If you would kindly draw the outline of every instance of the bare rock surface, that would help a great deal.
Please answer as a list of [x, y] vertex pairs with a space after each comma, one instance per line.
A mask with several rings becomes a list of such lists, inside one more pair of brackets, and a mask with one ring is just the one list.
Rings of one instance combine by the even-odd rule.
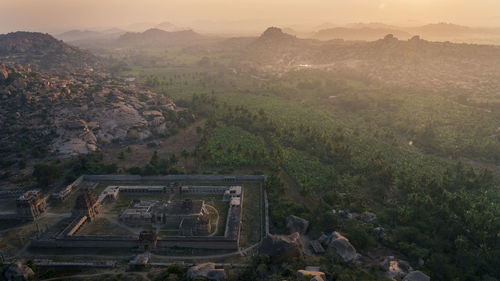
[[0, 69], [0, 76], [9, 78], [5, 80], [0, 80], [0, 123], [9, 124], [0, 130], [1, 135], [10, 137], [0, 139], [0, 145], [7, 147], [17, 147], [19, 141], [35, 153], [51, 153], [59, 157], [65, 158], [93, 152], [114, 141], [141, 141], [156, 133], [161, 134], [167, 131], [167, 122], [176, 122], [177, 114], [169, 111], [175, 111], [175, 104], [163, 95], [140, 88], [133, 84], [113, 79], [101, 73], [88, 72], [61, 76], [54, 74], [28, 71], [22, 66], [1, 64]]
[[303, 270], [298, 270], [297, 273], [297, 277], [299, 280], [303, 280], [304, 277], [309, 276], [312, 278], [316, 278], [317, 277], [322, 278], [319, 280], [325, 280], [326, 278], [326, 276], [324, 272], [317, 271]]
[[414, 272], [410, 272], [403, 280], [404, 281], [429, 281], [431, 280], [429, 276], [420, 271], [412, 271]]
[[394, 256], [387, 256], [379, 265], [379, 266], [385, 273], [385, 277], [392, 279], [397, 278], [401, 278], [405, 276], [411, 271], [413, 270], [409, 263], [406, 261], [396, 259]]
[[355, 260], [357, 256], [357, 254], [356, 250], [349, 241], [349, 240], [337, 232], [335, 232], [331, 234], [333, 236], [329, 245], [328, 246], [328, 250], [334, 253], [344, 262], [351, 262]]
[[201, 277], [210, 280], [216, 280], [218, 281], [225, 280], [226, 276], [225, 275], [224, 269], [216, 269], [214, 263], [204, 263], [192, 267], [188, 269], [187, 275], [189, 279], [193, 279]]

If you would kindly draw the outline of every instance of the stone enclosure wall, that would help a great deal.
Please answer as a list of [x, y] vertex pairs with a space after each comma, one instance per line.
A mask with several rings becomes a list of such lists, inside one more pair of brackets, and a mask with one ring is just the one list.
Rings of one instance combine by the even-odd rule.
[[[83, 175], [74, 182], [71, 186], [77, 186], [83, 181], [101, 182], [104, 181], [120, 181], [134, 183], [157, 182], [172, 182], [205, 183], [231, 185], [242, 183], [259, 183], [263, 184], [266, 178], [265, 176], [243, 175], [179, 175], [157, 176], [121, 175]], [[50, 248], [129, 248], [140, 247], [141, 243], [138, 237], [108, 236], [81, 236], [75, 235], [76, 231], [86, 222], [81, 220], [71, 225], [60, 234], [57, 238], [51, 239], [35, 239], [31, 241], [31, 246], [35, 247]], [[239, 236], [241, 220], [242, 205], [238, 206], [231, 206], [228, 214], [225, 237], [183, 237], [179, 236], [162, 238], [157, 240], [157, 248], [163, 248], [175, 247], [188, 248], [217, 249], [237, 250], [239, 245]], [[197, 186], [197, 188], [214, 188], [210, 186]], [[240, 203], [243, 204], [243, 196]]]

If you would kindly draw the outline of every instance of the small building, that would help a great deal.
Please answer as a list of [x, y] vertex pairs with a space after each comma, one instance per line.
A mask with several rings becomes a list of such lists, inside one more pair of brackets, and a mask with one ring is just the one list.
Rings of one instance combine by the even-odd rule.
[[37, 218], [45, 211], [47, 207], [46, 198], [42, 194], [41, 190], [30, 190], [25, 193], [16, 199], [16, 204], [17, 218], [25, 220], [33, 220]]
[[242, 187], [240, 186], [230, 186], [229, 188], [224, 191], [223, 200], [224, 201], [231, 201], [231, 199], [237, 197], [241, 197], [242, 189]]
[[129, 224], [136, 225], [151, 224], [153, 216], [152, 209], [158, 202], [154, 201], [150, 201], [132, 200], [129, 205], [128, 209], [127, 209], [119, 215], [119, 219]]
[[127, 224], [138, 225], [150, 224], [165, 225], [172, 229], [178, 229], [181, 236], [186, 236], [209, 235], [211, 228], [210, 217], [203, 200], [193, 200], [187, 199], [182, 201], [170, 201], [166, 202], [158, 201], [146, 201], [134, 200], [130, 203], [128, 208], [119, 215], [119, 219]]
[[230, 207], [239, 207], [241, 204], [241, 197], [233, 197], [230, 201]]
[[142, 249], [146, 251], [156, 248], [158, 237], [156, 232], [151, 230], [152, 231], [141, 231], [139, 235], [139, 241]]
[[150, 254], [148, 253], [144, 253], [136, 256], [133, 260], [129, 261], [128, 265], [130, 270], [137, 271], [144, 270], [149, 267], [150, 258]]

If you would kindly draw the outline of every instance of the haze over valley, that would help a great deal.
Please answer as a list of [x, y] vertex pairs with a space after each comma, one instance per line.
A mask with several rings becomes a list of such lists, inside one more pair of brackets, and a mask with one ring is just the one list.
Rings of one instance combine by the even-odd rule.
[[292, 280], [323, 281], [378, 280], [409, 281], [500, 281], [500, 22], [499, 5], [495, 1], [425, 0], [327, 1], [320, 0], [230, 1], [117, 1], [7, 0], [0, 4], [0, 135], [0, 280]]

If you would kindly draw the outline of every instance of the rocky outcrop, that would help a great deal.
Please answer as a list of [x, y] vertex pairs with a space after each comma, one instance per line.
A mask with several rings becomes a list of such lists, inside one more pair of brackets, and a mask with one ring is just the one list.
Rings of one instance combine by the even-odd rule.
[[[309, 276], [310, 278], [314, 278], [318, 277], [320, 278], [319, 280], [325, 280], [326, 278], [326, 277], [325, 273], [318, 271], [300, 270], [298, 270], [297, 273], [297, 277], [299, 280], [303, 280], [305, 278], [303, 277]], [[319, 279], [315, 279], [317, 280]]]
[[348, 239], [343, 236], [339, 233], [337, 232], [333, 232], [331, 241], [328, 246], [328, 250], [334, 253], [344, 262], [351, 262], [355, 260], [357, 256], [357, 254], [356, 250], [351, 244]]
[[305, 234], [307, 230], [310, 222], [302, 218], [292, 215], [291, 215], [286, 218], [286, 226], [290, 232], [290, 233], [294, 233], [297, 232], [301, 234]]
[[414, 272], [410, 272], [403, 280], [404, 281], [429, 281], [431, 280], [429, 276], [420, 271], [412, 271]]
[[369, 212], [363, 212], [360, 217], [361, 220], [366, 223], [370, 223], [376, 220], [377, 218], [376, 214]]
[[330, 242], [330, 238], [326, 235], [324, 233], [318, 238], [318, 242], [324, 247], [328, 246], [329, 242]]
[[61, 157], [66, 157], [93, 152], [97, 150], [97, 138], [89, 128], [87, 123], [83, 120], [67, 120], [56, 123], [58, 137], [52, 142], [52, 150], [57, 152]]
[[0, 81], [7, 80], [9, 76], [8, 73], [7, 69], [6, 69], [5, 65], [0, 65]]
[[33, 279], [34, 274], [33, 270], [19, 261], [14, 263], [6, 270], [5, 274], [5, 278], [9, 281], [18, 281], [31, 280], [32, 277]]
[[394, 256], [387, 256], [379, 265], [379, 266], [385, 273], [385, 277], [391, 279], [397, 278], [401, 278], [408, 274], [408, 272], [412, 271], [413, 270], [409, 263], [406, 261], [401, 260], [397, 260]]
[[216, 269], [214, 263], [203, 263], [205, 264], [200, 264], [192, 267], [188, 269], [187, 274], [188, 278], [191, 279], [199, 278], [200, 277], [205, 278], [209, 280], [215, 280], [219, 281], [227, 279], [226, 278], [225, 274], [224, 269]]
[[106, 109], [96, 108], [89, 113], [93, 116], [93, 119], [97, 120], [99, 124], [99, 130], [97, 136], [100, 140], [111, 141], [114, 139], [125, 139], [128, 137], [141, 140], [149, 137], [151, 133], [148, 128], [148, 123], [132, 105], [121, 102], [113, 105], [113, 108]]
[[[97, 73], [62, 76], [39, 72], [28, 73], [24, 67], [10, 64], [0, 64], [0, 73], [5, 70], [7, 74], [0, 75], [9, 79], [0, 81], [0, 123], [11, 124], [1, 128], [0, 134], [10, 136], [0, 140], [0, 146], [15, 147], [22, 141], [25, 149], [33, 150], [34, 155], [49, 153], [64, 158], [93, 152], [110, 142], [118, 141], [141, 141], [156, 133], [161, 134], [167, 130], [167, 124], [174, 124], [183, 116], [168, 112], [175, 109], [175, 104], [163, 95], [139, 88], [134, 84], [122, 84], [118, 81]], [[3, 151], [14, 151], [14, 149], [7, 149]]]
[[303, 252], [303, 246], [300, 239], [300, 234], [296, 232], [287, 236], [275, 235], [270, 234], [265, 237], [259, 247], [259, 253], [267, 255], [273, 258], [277, 258], [283, 261], [291, 260], [296, 257], [302, 256]]

